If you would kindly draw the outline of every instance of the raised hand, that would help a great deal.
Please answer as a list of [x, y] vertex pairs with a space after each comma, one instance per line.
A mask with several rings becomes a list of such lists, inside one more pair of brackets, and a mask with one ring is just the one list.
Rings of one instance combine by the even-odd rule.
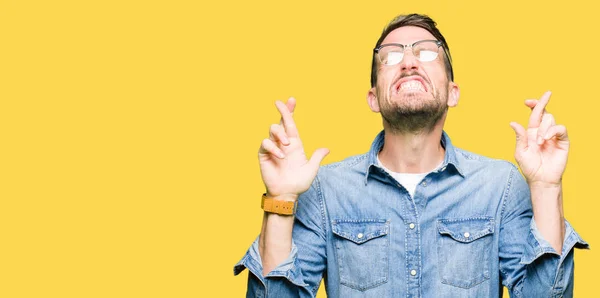
[[291, 200], [296, 199], [298, 195], [308, 190], [317, 173], [319, 166], [324, 157], [329, 153], [329, 149], [317, 149], [308, 161], [295, 123], [292, 116], [296, 103], [295, 98], [290, 98], [286, 104], [280, 101], [276, 101], [276, 106], [281, 115], [281, 119], [280, 123], [271, 125], [269, 138], [263, 140], [259, 150], [258, 155], [262, 178], [267, 190], [267, 194], [271, 197], [280, 197], [283, 199]]
[[566, 127], [562, 125], [556, 125], [553, 115], [549, 113], [545, 109], [550, 99], [551, 93], [547, 92], [538, 100], [526, 100], [525, 105], [532, 109], [527, 129], [523, 128], [520, 124], [513, 122], [510, 124], [517, 136], [515, 155], [516, 160], [530, 186], [536, 185], [545, 186], [559, 186], [566, 166], [569, 147], [569, 142]]

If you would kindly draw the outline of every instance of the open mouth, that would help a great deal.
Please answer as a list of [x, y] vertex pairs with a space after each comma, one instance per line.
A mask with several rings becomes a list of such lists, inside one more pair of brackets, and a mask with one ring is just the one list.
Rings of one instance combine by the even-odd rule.
[[410, 80], [399, 85], [398, 91], [418, 91], [425, 92], [425, 89], [422, 83], [418, 81], [414, 80]]
[[406, 77], [399, 80], [396, 84], [395, 89], [396, 93], [407, 92], [427, 92], [427, 89], [425, 84], [422, 78], [418, 76], [409, 76], [411, 77]]

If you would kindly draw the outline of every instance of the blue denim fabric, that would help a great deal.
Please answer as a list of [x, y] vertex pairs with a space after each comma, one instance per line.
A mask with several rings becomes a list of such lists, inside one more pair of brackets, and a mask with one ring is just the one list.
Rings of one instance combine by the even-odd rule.
[[292, 250], [287, 260], [264, 277], [256, 240], [241, 261], [234, 268], [234, 274], [249, 268], [247, 297], [314, 297], [323, 277], [329, 297], [501, 297], [503, 285], [507, 287], [512, 297], [571, 297], [573, 290], [573, 247], [587, 248], [588, 244], [580, 238], [567, 221], [563, 252], [557, 253], [538, 231], [533, 220], [529, 188], [516, 167], [510, 163], [481, 156], [453, 147], [445, 131], [441, 141], [446, 150], [444, 162], [440, 168], [427, 175], [417, 187], [414, 197], [410, 197], [407, 190], [377, 165], [376, 157], [383, 145], [383, 131], [376, 138], [367, 154], [352, 157], [340, 162], [321, 167], [310, 189], [299, 197], [293, 233]]

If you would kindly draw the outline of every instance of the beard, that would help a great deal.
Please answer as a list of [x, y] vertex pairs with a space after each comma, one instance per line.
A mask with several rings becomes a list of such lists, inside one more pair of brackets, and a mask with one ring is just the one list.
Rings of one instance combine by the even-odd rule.
[[379, 101], [380, 112], [384, 121], [388, 123], [391, 133], [398, 134], [410, 133], [413, 134], [428, 133], [432, 131], [437, 123], [445, 114], [448, 109], [447, 102], [447, 93], [443, 94], [436, 92], [433, 95], [433, 100], [430, 98], [425, 98], [420, 94], [410, 93], [402, 96], [401, 101], [391, 101], [391, 93], [383, 97], [378, 97], [384, 99]]

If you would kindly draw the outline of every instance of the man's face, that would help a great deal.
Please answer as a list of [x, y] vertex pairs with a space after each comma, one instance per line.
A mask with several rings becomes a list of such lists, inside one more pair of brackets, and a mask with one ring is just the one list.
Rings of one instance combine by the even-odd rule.
[[[395, 65], [389, 65], [378, 64], [378, 70], [376, 87], [369, 91], [369, 103], [373, 111], [380, 112], [385, 121], [389, 124], [391, 129], [401, 132], [416, 132], [431, 129], [444, 115], [448, 106], [455, 106], [458, 98], [458, 87], [453, 82], [449, 82], [445, 71], [443, 49], [438, 48], [438, 58], [428, 62], [421, 62], [413, 54], [411, 48], [405, 48], [404, 56], [401, 62]], [[396, 29], [386, 36], [382, 44], [396, 43], [410, 45], [417, 41], [424, 40], [435, 40], [434, 36], [426, 30], [418, 27], [407, 26]]]

